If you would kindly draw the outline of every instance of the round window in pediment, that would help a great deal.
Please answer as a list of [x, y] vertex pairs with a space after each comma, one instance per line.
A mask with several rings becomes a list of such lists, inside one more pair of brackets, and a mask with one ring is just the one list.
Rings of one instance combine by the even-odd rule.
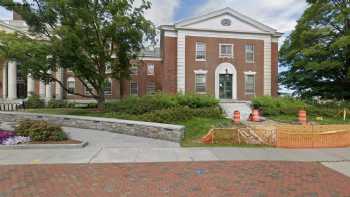
[[226, 19], [221, 20], [221, 24], [224, 26], [231, 26], [231, 20], [226, 18]]

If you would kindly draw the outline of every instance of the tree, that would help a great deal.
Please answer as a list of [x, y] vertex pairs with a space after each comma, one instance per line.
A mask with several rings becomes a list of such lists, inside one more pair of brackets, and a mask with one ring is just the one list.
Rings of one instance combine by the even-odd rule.
[[[29, 26], [29, 31], [35, 38], [21, 35], [19, 39], [25, 40], [27, 44], [22, 50], [24, 52], [16, 55], [15, 59], [21, 62], [24, 72], [32, 74], [34, 78], [46, 81], [54, 81], [59, 83], [64, 88], [64, 84], [58, 80], [51, 73], [57, 71], [59, 67], [71, 70], [74, 74], [89, 92], [90, 96], [74, 93], [74, 94], [95, 99], [97, 101], [99, 110], [103, 110], [105, 101], [104, 90], [109, 76], [121, 82], [129, 77], [130, 60], [135, 59], [142, 48], [145, 41], [154, 41], [155, 33], [155, 29], [153, 24], [143, 16], [145, 10], [150, 9], [151, 3], [147, 0], [143, 0], [140, 6], [136, 6], [134, 0], [39, 0], [31, 1], [23, 0], [19, 3], [12, 0], [0, 0], [0, 5], [15, 11], [20, 14]], [[32, 62], [39, 58], [40, 65]], [[39, 43], [40, 51], [35, 45]], [[123, 93], [122, 84], [121, 87], [121, 96]], [[31, 59], [35, 55], [36, 59]], [[43, 61], [47, 64], [42, 65]], [[31, 50], [32, 46], [35, 50]]]
[[303, 97], [316, 96], [320, 96], [324, 98], [341, 99], [350, 99], [350, 6], [350, 0], [308, 0], [309, 6], [299, 20], [296, 28], [286, 40], [280, 50], [280, 61], [281, 65], [287, 68], [287, 71], [281, 73], [280, 82], [289, 88], [294, 90]]

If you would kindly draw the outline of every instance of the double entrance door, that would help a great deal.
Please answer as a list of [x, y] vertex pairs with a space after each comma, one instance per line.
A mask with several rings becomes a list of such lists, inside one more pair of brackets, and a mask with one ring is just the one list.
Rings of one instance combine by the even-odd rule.
[[232, 92], [233, 86], [233, 75], [231, 74], [219, 74], [219, 98], [222, 99], [233, 99], [233, 90]]

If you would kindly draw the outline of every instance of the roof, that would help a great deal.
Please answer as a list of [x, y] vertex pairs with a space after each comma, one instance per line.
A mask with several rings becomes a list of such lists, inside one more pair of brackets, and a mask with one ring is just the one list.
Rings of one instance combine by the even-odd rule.
[[272, 34], [275, 36], [281, 36], [282, 34], [277, 31], [277, 30], [262, 23], [243, 14], [242, 14], [235, 10], [229, 7], [226, 7], [226, 8], [218, 10], [213, 11], [205, 14], [189, 18], [178, 21], [171, 25], [164, 25], [160, 26], [160, 29], [164, 30], [168, 30], [185, 29], [190, 25], [202, 22], [217, 17], [225, 15], [229, 15], [238, 20], [256, 28], [267, 34]]

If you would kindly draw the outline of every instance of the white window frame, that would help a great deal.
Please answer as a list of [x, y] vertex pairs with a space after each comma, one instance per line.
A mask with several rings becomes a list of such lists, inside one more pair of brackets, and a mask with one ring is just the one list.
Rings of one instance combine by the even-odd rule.
[[[233, 59], [234, 57], [234, 46], [233, 44], [221, 43], [219, 45], [219, 58], [229, 58]], [[222, 46], [230, 46], [231, 48], [231, 53], [230, 55], [224, 54], [222, 54]]]
[[[249, 72], [244, 72], [244, 91], [246, 96], [255, 96], [256, 94], [256, 72], [248, 71]], [[254, 90], [253, 94], [252, 92], [247, 92], [247, 85], [246, 81], [248, 76], [253, 76], [254, 78], [254, 82], [253, 80], [254, 84], [253, 84], [254, 86]]]
[[113, 87], [112, 80], [113, 79], [109, 78], [107, 80], [110, 84], [110, 90], [107, 91], [105, 86], [104, 95], [108, 96], [112, 95], [112, 91]]
[[[198, 94], [206, 94], [207, 92], [207, 71], [203, 70], [196, 70], [195, 73], [195, 92]], [[204, 76], [204, 89], [206, 90], [202, 91], [197, 91], [197, 76], [199, 75]]]
[[106, 74], [111, 74], [112, 72], [112, 66], [110, 62], [108, 62], [107, 64], [106, 62], [105, 68], [106, 66], [105, 71]]
[[[196, 61], [207, 61], [207, 44], [203, 42], [196, 42], [196, 54], [195, 52], [196, 58], [195, 56]], [[200, 56], [199, 52], [203, 52], [203, 51], [200, 51], [198, 50], [200, 45], [203, 45], [204, 47], [204, 54], [204, 58], [198, 58], [199, 54]]]
[[[147, 94], [151, 95], [156, 93], [156, 83], [152, 81], [148, 82], [147, 85], [146, 90]], [[150, 86], [151, 85], [153, 86]]]
[[73, 93], [70, 92], [70, 91], [67, 91], [68, 96], [69, 95], [73, 95], [74, 92], [75, 94], [76, 85], [76, 81], [74, 77], [69, 77], [67, 80], [67, 89], [69, 90], [70, 88], [69, 87], [69, 83], [73, 83], [74, 84]]
[[84, 94], [87, 96], [91, 96], [91, 93], [87, 90], [89, 89], [87, 88], [91, 89], [93, 92], [94, 90], [94, 89], [92, 85], [90, 83], [86, 82], [84, 83], [86, 83], [88, 87], [88, 88], [87, 87], [84, 85], [83, 84], [84, 88]]
[[[245, 47], [245, 62], [248, 63], [255, 63], [255, 45], [253, 44], [246, 44]], [[247, 59], [248, 55], [247, 54], [252, 52], [253, 54], [253, 60], [249, 60]], [[250, 47], [251, 45], [252, 49], [252, 50], [253, 51], [249, 51], [247, 50], [251, 50], [251, 49], [247, 47]]]
[[[148, 76], [152, 76], [155, 75], [155, 64], [147, 64], [147, 74]], [[150, 73], [150, 65], [152, 67], [152, 71]]]
[[[130, 81], [129, 82], [129, 95], [132, 96], [138, 96], [139, 92], [139, 90], [138, 81], [134, 80]], [[135, 83], [136, 85], [136, 94], [133, 94], [132, 89], [132, 83]]]

